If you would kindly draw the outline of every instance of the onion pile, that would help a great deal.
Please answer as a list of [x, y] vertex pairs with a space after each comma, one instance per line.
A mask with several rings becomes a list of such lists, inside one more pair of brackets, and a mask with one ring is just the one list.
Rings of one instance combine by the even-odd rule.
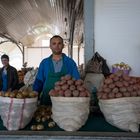
[[66, 76], [61, 77], [61, 80], [55, 83], [55, 85], [54, 89], [50, 90], [49, 95], [51, 96], [55, 96], [70, 97], [89, 97], [90, 95], [90, 94], [86, 88], [84, 84], [83, 80], [79, 79], [80, 80], [76, 80], [69, 75], [64, 75]]
[[103, 84], [99, 90], [97, 94], [98, 98], [101, 99], [109, 99], [125, 97], [133, 97], [140, 96], [140, 78], [136, 77], [131, 77], [129, 76], [124, 74], [123, 71], [119, 71], [114, 74], [111, 74], [109, 77], [105, 79]]

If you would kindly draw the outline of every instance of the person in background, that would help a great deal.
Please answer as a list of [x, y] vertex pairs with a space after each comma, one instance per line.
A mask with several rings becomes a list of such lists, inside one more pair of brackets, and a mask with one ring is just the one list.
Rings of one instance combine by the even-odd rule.
[[78, 69], [74, 60], [67, 56], [63, 53], [62, 52], [62, 51], [64, 47], [63, 39], [61, 36], [55, 35], [50, 40], [50, 49], [52, 50], [52, 54], [47, 58], [43, 59], [41, 63], [40, 64], [37, 75], [35, 81], [33, 85], [33, 90], [38, 92], [40, 94], [41, 92], [40, 99], [40, 104], [47, 105], [51, 104], [51, 101], [49, 95], [49, 91], [54, 88], [54, 86], [55, 82], [59, 81], [61, 77], [68, 74], [70, 75], [77, 80], [78, 78], [79, 80], [80, 76], [78, 70]]
[[1, 61], [3, 65], [3, 66], [0, 70], [0, 91], [6, 92], [7, 91], [12, 91], [18, 88], [18, 74], [16, 68], [15, 68], [9, 64], [9, 56], [5, 54], [1, 56]]

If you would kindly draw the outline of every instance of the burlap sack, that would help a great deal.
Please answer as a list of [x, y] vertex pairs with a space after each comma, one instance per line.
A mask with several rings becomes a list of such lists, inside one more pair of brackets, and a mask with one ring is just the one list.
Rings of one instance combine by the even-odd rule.
[[89, 112], [89, 106], [90, 98], [88, 97], [51, 97], [52, 105], [52, 119], [56, 122], [59, 127], [67, 131], [75, 131], [77, 130], [85, 124], [88, 118]]
[[126, 98], [121, 98], [105, 100], [99, 100], [99, 104], [100, 108], [103, 113], [105, 117], [106, 121], [115, 126], [123, 130], [128, 131], [137, 132], [139, 131], [140, 117], [140, 97], [124, 97]]
[[35, 111], [37, 107], [37, 98], [32, 98], [20, 99], [5, 97], [1, 97], [0, 95], [0, 115], [3, 122], [3, 125], [9, 130], [18, 130], [23, 128], [30, 122]]

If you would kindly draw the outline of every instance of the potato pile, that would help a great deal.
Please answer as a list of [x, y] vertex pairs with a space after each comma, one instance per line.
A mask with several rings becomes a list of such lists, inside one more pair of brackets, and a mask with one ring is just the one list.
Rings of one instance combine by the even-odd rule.
[[38, 96], [38, 93], [34, 91], [27, 92], [29, 91], [27, 90], [22, 91], [18, 90], [20, 91], [16, 90], [14, 91], [10, 92], [12, 91], [2, 92], [1, 90], [0, 95], [0, 96], [5, 97], [15, 98], [20, 99], [30, 98], [34, 98]]
[[84, 84], [83, 80], [79, 79], [80, 80], [76, 80], [69, 75], [64, 75], [66, 76], [61, 77], [61, 80], [55, 83], [55, 85], [54, 89], [52, 89], [49, 93], [50, 96], [55, 96], [70, 97], [89, 97], [90, 95]]
[[101, 99], [109, 99], [125, 97], [133, 97], [140, 96], [140, 78], [136, 77], [131, 77], [129, 76], [124, 74], [123, 71], [119, 70], [121, 71], [116, 72], [115, 74], [111, 74], [108, 78], [106, 78], [103, 84], [99, 90], [97, 94], [98, 98]]
[[36, 122], [45, 122], [45, 121], [50, 119], [51, 117], [52, 112], [51, 111], [51, 106], [40, 105], [34, 114], [34, 119], [35, 117]]
[[55, 122], [51, 120], [51, 116], [52, 112], [51, 110], [51, 106], [40, 105], [34, 114], [33, 118], [35, 119], [36, 123], [37, 124], [34, 124], [31, 126], [31, 130], [43, 130], [45, 127], [43, 123], [47, 121], [48, 121], [48, 127], [50, 128], [55, 127]]

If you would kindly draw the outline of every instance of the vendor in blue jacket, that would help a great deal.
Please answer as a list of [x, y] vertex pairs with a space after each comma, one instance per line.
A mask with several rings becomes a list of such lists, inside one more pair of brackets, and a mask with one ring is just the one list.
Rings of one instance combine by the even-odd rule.
[[52, 51], [52, 55], [51, 55], [47, 58], [43, 59], [41, 63], [40, 64], [37, 75], [35, 81], [33, 85], [33, 90], [38, 92], [40, 95], [40, 104], [47, 105], [51, 104], [50, 96], [49, 95], [49, 91], [54, 88], [54, 86], [55, 82], [59, 81], [61, 77], [68, 74], [75, 78], [75, 79], [79, 79], [80, 77], [76, 64], [73, 59], [70, 58], [63, 53], [62, 52], [62, 51], [64, 47], [63, 38], [57, 35], [54, 35], [50, 40], [50, 48]]

